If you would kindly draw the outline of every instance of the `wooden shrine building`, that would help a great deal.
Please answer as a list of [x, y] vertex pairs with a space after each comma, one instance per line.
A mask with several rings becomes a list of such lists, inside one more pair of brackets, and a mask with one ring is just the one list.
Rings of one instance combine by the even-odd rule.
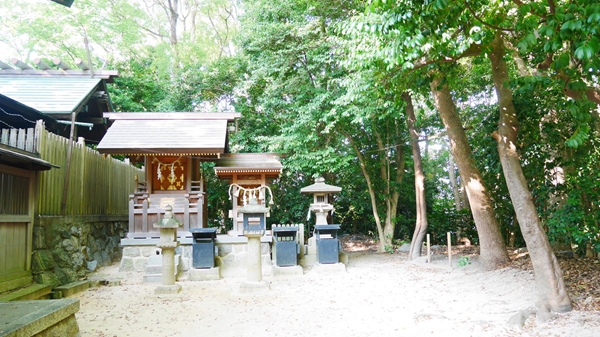
[[267, 195], [265, 188], [274, 180], [278, 178], [282, 171], [283, 166], [279, 160], [279, 155], [267, 153], [241, 153], [239, 154], [226, 154], [216, 161], [215, 171], [218, 177], [229, 182], [231, 187], [229, 191], [232, 202], [232, 208], [229, 212], [229, 216], [233, 221], [233, 229], [227, 233], [232, 236], [236, 236], [243, 235], [242, 220], [242, 214], [238, 212], [238, 208], [247, 203], [249, 197], [256, 197], [258, 203], [267, 206], [271, 196]]
[[165, 207], [170, 204], [174, 207], [173, 211], [175, 218], [184, 224], [178, 231], [178, 237], [191, 237], [190, 228], [207, 227], [205, 188], [200, 169], [200, 161], [216, 161], [228, 151], [228, 125], [241, 115], [237, 113], [113, 113], [104, 115], [112, 121], [112, 125], [98, 146], [98, 151], [106, 154], [127, 156], [134, 161], [143, 162], [145, 169], [145, 177], [140, 177], [135, 191], [130, 195], [129, 210], [129, 231], [126, 239], [150, 239], [159, 238], [159, 233], [152, 226], [163, 216]]

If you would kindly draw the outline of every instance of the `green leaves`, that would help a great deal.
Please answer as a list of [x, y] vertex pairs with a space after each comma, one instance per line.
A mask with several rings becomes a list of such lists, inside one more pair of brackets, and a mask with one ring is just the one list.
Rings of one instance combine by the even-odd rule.
[[518, 48], [521, 53], [525, 53], [532, 47], [536, 44], [537, 40], [537, 39], [533, 33], [528, 33], [517, 45]]

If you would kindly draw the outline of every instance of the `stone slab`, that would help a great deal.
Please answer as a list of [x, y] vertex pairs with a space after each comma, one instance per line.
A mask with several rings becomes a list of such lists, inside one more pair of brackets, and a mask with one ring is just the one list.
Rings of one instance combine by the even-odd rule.
[[340, 251], [339, 254], [339, 262], [344, 264], [347, 265], [348, 263], [348, 254], [345, 253]]
[[312, 266], [316, 263], [317, 259], [317, 257], [316, 255], [312, 255], [308, 254], [306, 255], [305, 255], [303, 260], [300, 260], [300, 265], [306, 268], [307, 267]]
[[1, 297], [0, 298], [0, 302], [18, 301], [31, 300], [43, 299], [47, 298], [51, 292], [51, 286], [43, 284], [38, 284], [34, 283], [26, 287], [10, 293]]
[[296, 266], [280, 267], [276, 266], [272, 266], [273, 276], [300, 276], [304, 274], [303, 268], [301, 266], [297, 265]]
[[154, 292], [156, 294], [177, 294], [181, 292], [182, 288], [183, 287], [179, 284], [176, 284], [172, 285], [161, 285], [156, 288]]
[[312, 270], [316, 273], [323, 274], [331, 274], [344, 272], [346, 271], [346, 267], [343, 263], [325, 264], [315, 263]]
[[188, 270], [188, 281], [198, 281], [217, 280], [221, 279], [220, 267], [216, 266], [218, 267], [203, 269], [195, 269], [193, 268]]
[[76, 281], [78, 282], [74, 282], [64, 285], [60, 286], [54, 289], [54, 291], [59, 291], [62, 295], [62, 297], [66, 297], [71, 296], [80, 292], [82, 292], [90, 288], [90, 282], [88, 281]]
[[254, 282], [245, 281], [240, 284], [240, 293], [245, 294], [261, 293], [266, 292], [271, 289], [270, 288], [270, 284], [266, 281]]
[[24, 276], [14, 278], [14, 279], [7, 280], [5, 281], [0, 279], [0, 293], [1, 293], [26, 286], [32, 283], [34, 278], [30, 275], [32, 274], [24, 273]]
[[79, 329], [75, 319], [74, 314], [79, 311], [80, 305], [79, 300], [75, 299], [61, 299], [59, 300], [29, 301], [24, 301], [0, 303], [0, 333], [0, 337], [33, 336], [61, 336], [70, 337], [79, 335]]
[[158, 274], [144, 274], [143, 277], [143, 283], [161, 283], [162, 281], [162, 273]]

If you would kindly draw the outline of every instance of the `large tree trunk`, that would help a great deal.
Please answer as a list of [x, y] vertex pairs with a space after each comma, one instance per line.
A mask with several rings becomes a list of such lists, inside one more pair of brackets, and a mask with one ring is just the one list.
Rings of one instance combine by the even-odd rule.
[[[359, 148], [354, 138], [351, 134], [342, 131], [349, 141], [357, 156], [361, 170], [366, 181], [371, 202], [372, 209], [380, 242], [378, 252], [385, 252], [387, 248], [392, 246], [399, 195], [398, 189], [393, 186], [401, 183], [404, 176], [404, 152], [401, 146], [397, 147], [395, 155], [396, 166], [391, 164], [391, 160], [387, 155], [383, 155], [379, 158], [380, 162], [379, 169], [379, 178], [376, 174], [373, 178], [367, 167], [367, 159]], [[378, 132], [374, 131], [373, 133], [380, 153], [387, 153], [388, 146], [383, 141], [382, 137]], [[384, 195], [385, 217], [382, 222], [377, 201], [378, 199], [377, 192]], [[384, 191], [376, 191], [373, 180], [378, 178], [385, 183]], [[396, 138], [398, 138], [400, 133], [397, 123], [394, 126]]]
[[518, 123], [511, 90], [508, 86], [509, 79], [507, 66], [503, 58], [505, 53], [503, 41], [501, 36], [498, 32], [492, 44], [492, 51], [489, 55], [492, 65], [492, 76], [499, 102], [500, 114], [498, 131], [494, 133], [506, 182], [516, 215], [532, 261], [536, 280], [539, 290], [539, 305], [541, 309], [548, 309], [558, 312], [563, 312], [571, 310], [571, 301], [566, 290], [561, 269], [551, 248], [545, 232], [543, 230], [534, 203], [521, 167], [519, 157], [516, 146]]
[[415, 176], [416, 209], [417, 213], [415, 228], [412, 239], [408, 258], [411, 260], [421, 256], [421, 250], [424, 238], [427, 231], [428, 224], [427, 219], [424, 183], [424, 177], [422, 161], [418, 140], [419, 140], [419, 136], [415, 126], [415, 122], [416, 120], [411, 96], [407, 93], [403, 93], [402, 97], [406, 104], [406, 114], [409, 131], [413, 157]]
[[489, 194], [483, 183], [482, 177], [473, 160], [470, 147], [454, 102], [447, 84], [442, 84], [442, 76], [436, 76], [430, 85], [435, 101], [436, 106], [442, 119], [450, 139], [450, 146], [452, 154], [456, 160], [463, 185], [466, 190], [471, 210], [479, 236], [480, 248], [480, 255], [484, 268], [489, 270], [498, 268], [510, 262], [494, 211], [491, 205]]

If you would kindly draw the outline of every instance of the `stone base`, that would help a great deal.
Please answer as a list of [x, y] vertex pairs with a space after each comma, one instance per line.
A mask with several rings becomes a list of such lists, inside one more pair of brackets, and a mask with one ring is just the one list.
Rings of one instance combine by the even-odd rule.
[[317, 259], [317, 256], [313, 254], [308, 254], [304, 256], [304, 259], [300, 260], [299, 264], [304, 267], [306, 268], [312, 266], [316, 263]]
[[156, 294], [177, 294], [182, 291], [182, 286], [179, 284], [175, 284], [173, 285], [161, 285], [156, 288], [154, 292]]
[[193, 268], [188, 270], [188, 281], [200, 281], [217, 280], [221, 279], [220, 271], [220, 267], [216, 267], [207, 269], [193, 269]]
[[348, 254], [347, 254], [343, 252], [339, 252], [339, 262], [345, 264], [343, 265], [347, 265], [348, 263]]
[[295, 265], [297, 266], [280, 267], [276, 266], [272, 266], [273, 274], [273, 276], [296, 276], [303, 275], [303, 269], [301, 266]]
[[270, 290], [270, 285], [266, 281], [254, 282], [245, 281], [240, 284], [240, 293], [258, 293], [265, 292], [269, 290]]
[[344, 272], [346, 271], [346, 267], [343, 263], [325, 264], [315, 263], [312, 270], [316, 272], [317, 273], [323, 274], [338, 273]]
[[67, 297], [84, 291], [90, 288], [90, 282], [86, 280], [87, 281], [79, 281], [60, 286], [54, 289], [55, 292], [60, 292], [61, 294], [61, 298]]
[[79, 300], [73, 299], [62, 299], [60, 300], [24, 301], [0, 303], [0, 336], [38, 336], [42, 337], [59, 336], [74, 337], [79, 335], [79, 328], [75, 318], [75, 313], [79, 311]]

